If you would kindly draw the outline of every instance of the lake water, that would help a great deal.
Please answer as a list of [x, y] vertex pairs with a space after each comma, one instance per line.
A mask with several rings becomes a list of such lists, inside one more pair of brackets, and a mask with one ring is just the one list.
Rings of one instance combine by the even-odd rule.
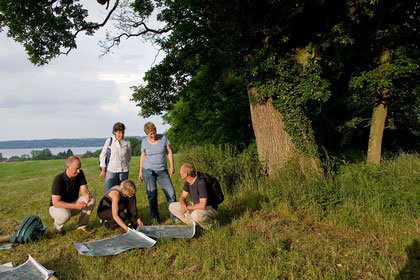
[[[60, 152], [67, 152], [68, 149], [72, 150], [73, 154], [76, 155], [83, 154], [89, 151], [93, 152], [97, 150], [102, 149], [102, 147], [59, 147], [57, 148], [48, 148], [52, 153], [54, 155], [56, 155]], [[21, 156], [25, 154], [30, 156], [32, 150], [42, 150], [47, 148], [26, 148], [28, 149], [0, 149], [0, 152], [4, 158], [9, 158], [13, 156]]]

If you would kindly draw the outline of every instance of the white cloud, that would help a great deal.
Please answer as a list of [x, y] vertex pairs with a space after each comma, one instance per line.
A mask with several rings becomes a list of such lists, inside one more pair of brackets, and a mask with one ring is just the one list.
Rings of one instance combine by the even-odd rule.
[[98, 36], [90, 37], [82, 35], [77, 39], [78, 47], [66, 56], [62, 56], [52, 60], [49, 64], [41, 67], [34, 66], [29, 62], [22, 46], [5, 36], [4, 32], [0, 34], [0, 119], [4, 120], [0, 128], [0, 141], [16, 139], [76, 138], [89, 137], [106, 137], [110, 135], [113, 124], [118, 121], [124, 122], [127, 128], [126, 135], [145, 135], [142, 128], [145, 121], [153, 121], [161, 133], [169, 127], [162, 124], [162, 118], [155, 116], [144, 120], [138, 116], [138, 108], [131, 99], [131, 91], [130, 86], [144, 84], [143, 78], [145, 73], [153, 64], [157, 51], [153, 46], [143, 43], [138, 38], [122, 42], [119, 48], [114, 50], [114, 54], [110, 54], [100, 58], [100, 49], [97, 43], [104, 32], [100, 31]]

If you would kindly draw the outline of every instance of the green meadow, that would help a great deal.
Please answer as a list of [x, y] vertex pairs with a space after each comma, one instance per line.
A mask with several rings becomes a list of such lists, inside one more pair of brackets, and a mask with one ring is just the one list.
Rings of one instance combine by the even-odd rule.
[[[11, 250], [0, 250], [0, 263], [13, 262], [14, 266], [24, 263], [29, 253], [45, 267], [55, 271], [58, 279], [420, 279], [420, 156], [415, 154], [401, 154], [384, 160], [380, 167], [331, 159], [324, 164], [325, 176], [314, 174], [300, 175], [292, 164], [272, 178], [266, 178], [257, 163], [254, 151], [245, 151], [240, 154], [229, 148], [208, 146], [192, 148], [176, 155], [176, 170], [185, 161], [192, 161], [200, 171], [216, 174], [224, 189], [226, 198], [219, 208], [219, 214], [214, 228], [210, 231], [199, 230], [193, 239], [159, 239], [153, 248], [131, 250], [116, 256], [106, 257], [92, 257], [79, 255], [71, 241], [86, 242], [123, 234], [122, 230], [111, 231], [100, 225], [95, 212], [91, 217], [89, 227], [97, 229], [93, 235], [87, 236], [74, 231], [76, 216], [65, 227], [67, 235], [56, 237], [52, 229], [52, 220], [48, 212], [51, 184], [54, 177], [65, 169], [65, 160], [53, 160], [0, 163], [0, 235], [11, 235], [27, 215], [39, 215], [48, 228], [43, 240], [31, 244], [15, 245]], [[98, 162], [96, 158], [82, 159], [82, 166], [88, 181], [88, 186], [98, 202], [103, 193], [104, 179], [99, 177]], [[130, 179], [138, 184], [137, 197], [140, 217], [146, 225], [150, 223], [148, 206], [144, 186], [137, 180], [139, 157], [131, 159]], [[159, 205], [162, 218], [161, 224], [171, 224], [164, 196], [159, 190]], [[177, 194], [181, 193], [183, 183], [177, 171], [172, 178]]]

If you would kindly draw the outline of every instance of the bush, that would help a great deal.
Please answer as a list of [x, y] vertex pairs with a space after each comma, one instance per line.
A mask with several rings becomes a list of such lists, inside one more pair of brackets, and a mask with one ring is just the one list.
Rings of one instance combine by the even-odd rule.
[[210, 174], [218, 179], [224, 191], [231, 193], [236, 189], [255, 190], [258, 184], [258, 180], [261, 176], [262, 172], [257, 158], [256, 145], [254, 144], [239, 154], [236, 149], [228, 145], [215, 145], [193, 146], [186, 146], [182, 147], [178, 157], [181, 164], [187, 162], [193, 163], [198, 171]]

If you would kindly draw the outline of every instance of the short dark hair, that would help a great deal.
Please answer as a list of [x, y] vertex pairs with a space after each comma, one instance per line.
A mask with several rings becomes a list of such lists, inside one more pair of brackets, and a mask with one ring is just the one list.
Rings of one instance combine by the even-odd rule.
[[125, 131], [125, 125], [123, 123], [119, 122], [118, 122], [114, 124], [113, 127], [113, 132], [120, 131]]

